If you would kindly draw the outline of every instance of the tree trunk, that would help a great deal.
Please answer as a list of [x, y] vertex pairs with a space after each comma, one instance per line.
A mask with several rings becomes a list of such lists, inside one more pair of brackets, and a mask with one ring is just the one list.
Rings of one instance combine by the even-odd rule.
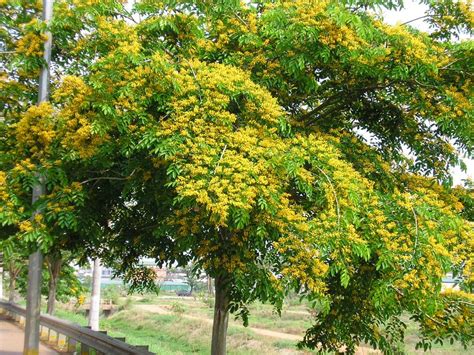
[[212, 285], [212, 278], [209, 276], [207, 276], [207, 280], [208, 292], [209, 296], [213, 296], [214, 295], [214, 291]]
[[50, 278], [49, 281], [47, 311], [48, 314], [53, 315], [55, 311], [55, 306], [57, 287], [58, 282], [62, 264], [62, 260], [60, 256], [56, 258], [54, 257], [48, 257], [48, 269]]
[[3, 266], [0, 266], [0, 300], [3, 300]]
[[16, 293], [16, 276], [13, 276], [13, 273], [10, 273], [9, 290], [9, 302], [11, 302], [15, 303], [17, 298]]
[[93, 271], [92, 290], [90, 305], [89, 316], [89, 325], [92, 330], [99, 331], [99, 324], [100, 302], [101, 277], [101, 268], [100, 261], [97, 257], [94, 261]]
[[14, 303], [18, 302], [18, 294], [16, 290], [16, 282], [17, 278], [21, 271], [21, 267], [16, 266], [14, 261], [10, 261], [9, 266], [8, 264], [9, 282], [9, 299], [8, 297], [9, 302], [13, 302]]
[[228, 289], [225, 276], [220, 275], [215, 278], [215, 299], [214, 314], [211, 349], [211, 355], [226, 355], [226, 339], [229, 316], [229, 303], [230, 301], [228, 293]]

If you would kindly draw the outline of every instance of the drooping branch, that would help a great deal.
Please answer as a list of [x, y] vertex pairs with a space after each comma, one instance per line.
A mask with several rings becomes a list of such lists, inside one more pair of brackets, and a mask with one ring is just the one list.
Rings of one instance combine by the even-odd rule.
[[79, 184], [85, 184], [89, 182], [103, 180], [127, 180], [131, 177], [129, 176], [127, 177], [122, 177], [124, 178], [118, 177], [101, 177], [91, 178], [83, 181]]
[[98, 177], [92, 178], [85, 180], [80, 183], [81, 185], [85, 184], [89, 182], [103, 180], [116, 180], [121, 181], [130, 179], [134, 174], [136, 171], [136, 169], [135, 168], [129, 176], [119, 177], [109, 177], [111, 176], [103, 177]]
[[[314, 116], [318, 114], [328, 107], [333, 105], [339, 102], [338, 106], [340, 107], [346, 105], [349, 99], [353, 99], [359, 97], [368, 92], [379, 89], [385, 89], [391, 86], [395, 81], [391, 81], [383, 85], [378, 84], [354, 89], [355, 90], [350, 90], [346, 93], [340, 92], [335, 93], [327, 98], [324, 102], [312, 110], [298, 117], [303, 121], [310, 119]], [[309, 123], [311, 124], [311, 120]]]

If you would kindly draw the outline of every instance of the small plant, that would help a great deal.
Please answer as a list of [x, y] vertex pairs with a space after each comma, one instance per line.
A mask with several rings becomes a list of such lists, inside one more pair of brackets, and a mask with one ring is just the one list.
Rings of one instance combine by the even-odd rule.
[[184, 306], [180, 303], [178, 302], [174, 302], [171, 307], [171, 310], [175, 313], [180, 315], [184, 313], [186, 311]]

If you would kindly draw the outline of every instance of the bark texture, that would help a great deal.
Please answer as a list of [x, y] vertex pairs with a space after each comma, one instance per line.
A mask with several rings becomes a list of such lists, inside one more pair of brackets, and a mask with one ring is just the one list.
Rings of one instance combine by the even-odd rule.
[[210, 296], [214, 296], [214, 290], [212, 284], [212, 278], [209, 276], [207, 276], [207, 282], [208, 292]]
[[225, 276], [219, 276], [215, 278], [215, 299], [214, 314], [211, 349], [211, 355], [222, 355], [226, 354], [226, 340], [229, 316], [229, 304], [230, 300]]
[[55, 311], [56, 297], [57, 290], [57, 286], [60, 274], [62, 264], [62, 260], [60, 256], [58, 257], [48, 257], [47, 261], [49, 274], [48, 294], [47, 313], [53, 315]]
[[9, 289], [9, 299], [8, 297], [9, 302], [11, 302], [15, 303], [17, 300], [16, 283], [16, 277], [13, 277], [11, 273], [10, 272]]
[[16, 280], [22, 269], [21, 265], [13, 261], [10, 261], [8, 265], [9, 281], [9, 292], [8, 301], [16, 303], [18, 300], [18, 293], [16, 289]]

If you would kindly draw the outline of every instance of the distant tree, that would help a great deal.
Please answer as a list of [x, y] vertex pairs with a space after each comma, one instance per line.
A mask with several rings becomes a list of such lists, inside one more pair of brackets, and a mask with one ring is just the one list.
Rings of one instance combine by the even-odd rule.
[[[42, 281], [41, 294], [47, 298], [47, 314], [54, 314], [56, 307], [56, 301], [67, 302], [73, 299], [79, 299], [84, 294], [85, 290], [77, 276], [73, 267], [67, 263], [62, 262], [59, 268], [59, 272], [55, 271], [54, 275], [55, 279], [51, 281], [52, 274], [50, 268], [51, 268], [47, 256], [43, 264], [42, 275]], [[24, 297], [26, 296], [28, 283], [28, 272], [25, 258], [23, 257], [23, 263], [24, 265], [17, 275], [16, 282], [16, 288], [18, 293]]]
[[48, 302], [47, 303], [47, 313], [53, 315], [55, 311], [55, 305], [57, 300], [62, 301], [66, 301], [72, 298], [79, 299], [86, 289], [84, 288], [76, 275], [75, 271], [71, 264], [75, 262], [77, 257], [67, 251], [57, 251], [48, 253], [45, 257], [45, 267], [48, 273], [43, 278], [43, 283], [46, 288]]
[[46, 257], [45, 260], [49, 276], [48, 285], [48, 292], [47, 313], [53, 315], [55, 311], [55, 304], [56, 300], [57, 286], [59, 279], [60, 274], [63, 263], [62, 257], [60, 253], [54, 253], [56, 254], [51, 254]]
[[199, 274], [199, 270], [196, 270], [196, 266], [192, 263], [190, 263], [182, 267], [174, 269], [178, 272], [183, 272], [185, 275], [185, 280], [189, 287], [191, 293], [196, 290], [200, 283]]
[[8, 298], [9, 302], [18, 302], [20, 293], [18, 282], [18, 279], [22, 272], [27, 269], [27, 265], [24, 258], [16, 254], [10, 254], [7, 259], [5, 263], [9, 278], [9, 294]]

